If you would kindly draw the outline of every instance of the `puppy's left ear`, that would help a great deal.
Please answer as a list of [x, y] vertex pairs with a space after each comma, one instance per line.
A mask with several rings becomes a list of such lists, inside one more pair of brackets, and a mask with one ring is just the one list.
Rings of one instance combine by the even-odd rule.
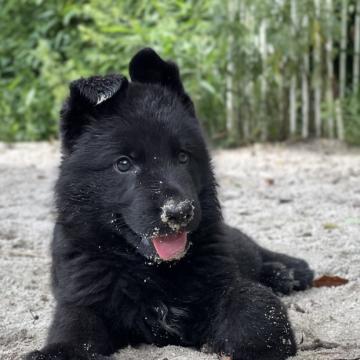
[[194, 113], [194, 106], [189, 96], [185, 91], [182, 83], [177, 65], [171, 61], [164, 61], [152, 48], [144, 48], [135, 55], [130, 62], [129, 67], [129, 72], [131, 80], [135, 82], [159, 84], [172, 90], [179, 95], [185, 105]]
[[120, 89], [127, 82], [125, 77], [121, 75], [115, 74], [112, 74], [104, 76], [94, 76], [87, 78], [81, 78], [70, 83], [70, 96], [77, 99], [88, 103], [89, 105], [96, 106], [104, 102], [113, 97]]
[[70, 95], [65, 102], [61, 111], [60, 131], [63, 151], [66, 155], [72, 152], [77, 141], [90, 125], [99, 118], [99, 114], [111, 106], [115, 97], [119, 94], [124, 93], [128, 85], [128, 81], [124, 76], [115, 74], [103, 76], [94, 76], [87, 78], [81, 78], [70, 83]]

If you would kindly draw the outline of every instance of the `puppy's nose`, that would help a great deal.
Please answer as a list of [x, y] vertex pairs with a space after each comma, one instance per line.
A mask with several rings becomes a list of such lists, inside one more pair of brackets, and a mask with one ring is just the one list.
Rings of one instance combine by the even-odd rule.
[[174, 230], [178, 230], [182, 227], [187, 226], [192, 219], [194, 215], [194, 207], [190, 200], [186, 200], [178, 202], [176, 202], [173, 200], [169, 200], [162, 206], [161, 220]]

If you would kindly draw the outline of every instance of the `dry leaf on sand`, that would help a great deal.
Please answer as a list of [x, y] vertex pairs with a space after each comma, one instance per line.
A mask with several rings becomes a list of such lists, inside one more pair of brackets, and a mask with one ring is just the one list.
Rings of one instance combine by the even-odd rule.
[[322, 275], [324, 276], [322, 276], [318, 278], [313, 281], [313, 286], [318, 288], [321, 287], [328, 287], [339, 286], [347, 284], [349, 281], [349, 280], [336, 276]]

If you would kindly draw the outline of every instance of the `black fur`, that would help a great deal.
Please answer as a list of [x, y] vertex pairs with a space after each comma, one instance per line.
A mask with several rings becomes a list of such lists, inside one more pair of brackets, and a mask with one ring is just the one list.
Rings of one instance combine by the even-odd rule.
[[[100, 359], [129, 344], [150, 343], [160, 346], [172, 344], [199, 348], [205, 344], [216, 353], [229, 355], [235, 360], [282, 360], [296, 353], [296, 345], [285, 308], [274, 292], [287, 294], [294, 290], [303, 290], [311, 285], [313, 274], [305, 261], [265, 250], [240, 231], [226, 226], [222, 219], [211, 162], [191, 100], [185, 92], [176, 65], [164, 61], [150, 48], [136, 54], [130, 64], [131, 84], [122, 76], [97, 77], [72, 83], [70, 94], [62, 113], [61, 127], [63, 158], [56, 188], [58, 214], [52, 246], [52, 270], [53, 290], [57, 304], [46, 347], [27, 355], [26, 360], [51, 360]], [[174, 202], [190, 201], [193, 211], [187, 222], [181, 224], [181, 231], [188, 233], [190, 247], [181, 259], [161, 262], [151, 241], [156, 234], [167, 234], [175, 231], [161, 216], [163, 205], [170, 200]], [[125, 166], [131, 165], [126, 171], [119, 170], [118, 160], [128, 156]], [[99, 96], [105, 92], [106, 100], [98, 104]]]

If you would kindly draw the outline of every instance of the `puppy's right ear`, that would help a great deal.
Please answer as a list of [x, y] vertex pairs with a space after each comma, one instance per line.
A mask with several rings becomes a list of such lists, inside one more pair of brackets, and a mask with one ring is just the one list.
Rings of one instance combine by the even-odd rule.
[[103, 76], [95, 76], [87, 78], [83, 78], [73, 81], [70, 85], [70, 94], [61, 111], [60, 131], [62, 143], [63, 151], [68, 154], [72, 151], [76, 141], [90, 123], [96, 119], [97, 115], [101, 109], [110, 104], [115, 95], [125, 90], [128, 84], [127, 79], [121, 75], [114, 74]]
[[135, 82], [146, 83], [159, 84], [172, 90], [178, 94], [183, 103], [191, 113], [195, 114], [194, 104], [189, 96], [185, 91], [180, 76], [178, 67], [173, 61], [164, 61], [152, 48], [144, 48], [134, 55], [129, 64], [129, 72], [131, 80]]

